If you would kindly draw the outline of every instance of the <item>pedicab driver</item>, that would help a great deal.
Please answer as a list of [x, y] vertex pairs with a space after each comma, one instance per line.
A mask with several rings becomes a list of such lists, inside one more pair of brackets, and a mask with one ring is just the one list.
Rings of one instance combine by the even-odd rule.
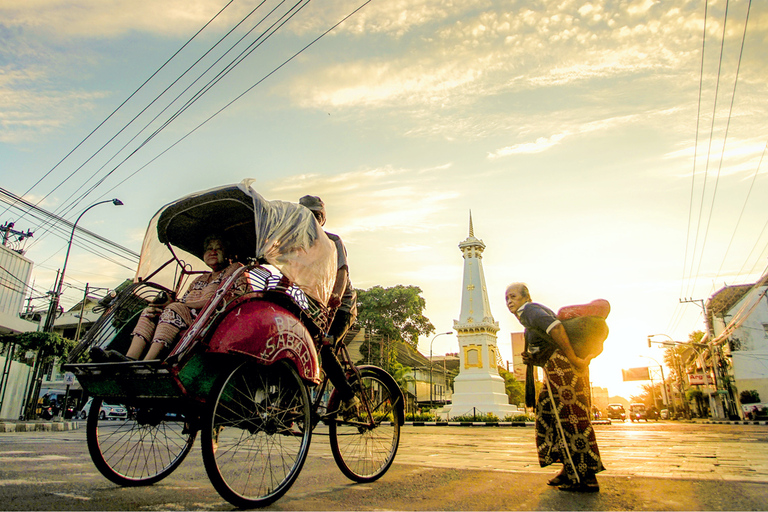
[[[346, 249], [339, 236], [325, 231], [328, 238], [335, 243], [337, 254], [337, 273], [333, 289], [328, 304], [329, 308], [337, 308], [334, 318], [328, 330], [327, 337], [320, 349], [321, 364], [330, 381], [339, 392], [342, 400], [341, 414], [345, 419], [356, 415], [359, 402], [345, 376], [344, 371], [333, 350], [335, 343], [340, 342], [357, 316], [357, 295], [349, 279], [349, 275]], [[311, 211], [321, 226], [325, 225], [326, 215], [323, 201], [317, 196], [306, 195], [299, 199], [299, 203]]]

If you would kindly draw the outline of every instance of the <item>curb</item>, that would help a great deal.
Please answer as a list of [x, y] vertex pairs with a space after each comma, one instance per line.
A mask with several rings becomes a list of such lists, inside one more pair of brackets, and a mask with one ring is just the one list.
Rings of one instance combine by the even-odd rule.
[[718, 424], [741, 425], [768, 425], [768, 421], [750, 420], [710, 420], [706, 421], [698, 421], [694, 423], [709, 424]]
[[0, 433], [14, 433], [35, 432], [66, 431], [79, 429], [81, 422], [74, 421], [58, 422], [4, 422], [0, 421]]
[[[428, 426], [477, 427], [532, 427], [536, 424], [533, 422], [462, 422], [440, 421], [405, 421], [402, 426], [415, 426], [413, 427]], [[591, 422], [594, 425], [609, 425], [611, 424], [610, 420], [596, 420]], [[391, 421], [387, 423], [391, 425]]]

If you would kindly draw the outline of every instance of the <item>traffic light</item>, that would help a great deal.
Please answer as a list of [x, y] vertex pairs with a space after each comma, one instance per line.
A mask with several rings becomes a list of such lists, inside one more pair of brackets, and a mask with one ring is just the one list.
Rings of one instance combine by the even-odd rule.
[[647, 338], [648, 347], [651, 348], [651, 338], [649, 335]]

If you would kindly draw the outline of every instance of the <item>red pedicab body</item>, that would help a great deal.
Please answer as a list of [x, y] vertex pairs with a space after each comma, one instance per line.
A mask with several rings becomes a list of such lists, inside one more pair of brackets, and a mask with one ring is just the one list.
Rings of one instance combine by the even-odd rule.
[[244, 297], [231, 306], [227, 315], [218, 326], [208, 342], [206, 352], [252, 356], [259, 364], [270, 365], [282, 359], [290, 361], [302, 379], [313, 384], [320, 384], [320, 371], [317, 354], [312, 336], [303, 322], [294, 314], [287, 309], [269, 300], [260, 293], [256, 293], [264, 298], [254, 298]]

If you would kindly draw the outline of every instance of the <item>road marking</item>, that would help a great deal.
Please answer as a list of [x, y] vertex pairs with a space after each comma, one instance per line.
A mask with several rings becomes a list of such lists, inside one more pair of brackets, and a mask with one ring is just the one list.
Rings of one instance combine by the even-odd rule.
[[74, 499], [87, 501], [91, 500], [91, 498], [86, 496], [83, 496], [67, 493], [54, 492], [50, 494], [61, 497]]
[[0, 462], [5, 461], [44, 461], [63, 460], [67, 460], [71, 458], [69, 457], [57, 455], [40, 455], [42, 456], [14, 457], [0, 456]]
[[14, 480], [0, 480], [0, 486], [23, 485], [32, 485], [39, 486], [37, 485], [60, 484], [64, 484], [69, 482], [61, 481], [49, 481], [29, 480], [25, 480], [18, 479]]

